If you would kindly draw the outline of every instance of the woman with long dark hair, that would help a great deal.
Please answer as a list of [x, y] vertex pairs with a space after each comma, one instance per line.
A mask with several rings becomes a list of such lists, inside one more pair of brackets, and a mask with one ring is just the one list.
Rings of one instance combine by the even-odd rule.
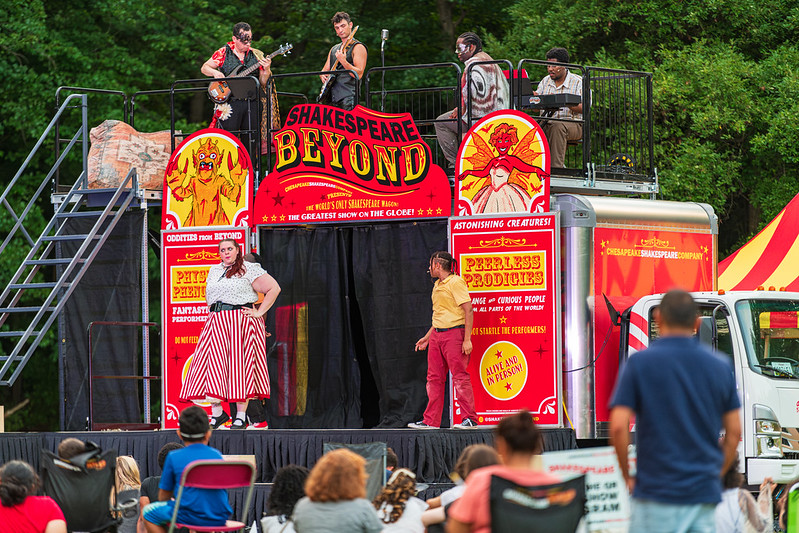
[[486, 466], [470, 473], [463, 495], [453, 503], [450, 509], [447, 528], [447, 533], [490, 533], [491, 523], [489, 494], [492, 475], [496, 475], [516, 483], [528, 485], [545, 485], [560, 482], [559, 478], [531, 467], [534, 457], [543, 451], [543, 437], [530, 412], [524, 410], [515, 414], [504, 417], [495, 429], [495, 446], [502, 463], [494, 466]]
[[[212, 410], [211, 427], [220, 428], [231, 416], [223, 410], [222, 402], [236, 402], [237, 415], [231, 424], [230, 429], [243, 429], [247, 428], [246, 407], [249, 398], [269, 398], [270, 388], [266, 357], [266, 336], [264, 316], [274, 303], [280, 291], [278, 283], [259, 264], [244, 261], [239, 243], [227, 238], [219, 242], [220, 263], [210, 268], [206, 280], [206, 300], [209, 306], [209, 317], [201, 333], [180, 397], [185, 400], [210, 401]], [[264, 298], [258, 306], [254, 305], [258, 298], [258, 293], [264, 294]]]
[[0, 468], [0, 522], [1, 531], [12, 531], [16, 533], [66, 533], [66, 523], [63, 513], [54, 500], [46, 496], [34, 496], [40, 486], [38, 477], [30, 465], [22, 461], [10, 461]]
[[304, 486], [309, 474], [309, 469], [303, 466], [292, 464], [280, 467], [273, 480], [273, 485], [267, 500], [267, 508], [270, 515], [261, 519], [261, 533], [295, 533], [294, 525], [291, 519], [297, 501], [305, 495]]

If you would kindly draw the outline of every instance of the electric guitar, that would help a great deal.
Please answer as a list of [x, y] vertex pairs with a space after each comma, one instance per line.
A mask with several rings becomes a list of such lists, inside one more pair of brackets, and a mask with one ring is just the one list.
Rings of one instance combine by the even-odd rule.
[[[231, 93], [231, 89], [226, 81], [214, 81], [209, 84], [208, 90], [208, 94], [211, 100], [216, 104], [221, 104], [227, 101], [230, 97]], [[260, 62], [246, 68], [243, 66], [237, 67], [228, 77], [244, 77], [249, 75], [260, 67]], [[265, 57], [271, 59], [279, 55], [289, 55], [294, 45], [286, 43], [278, 49]]]
[[[324, 83], [317, 98], [317, 102], [323, 102], [328, 98], [329, 94], [328, 94], [335, 81], [336, 77], [335, 75], [328, 75], [328, 77]], [[349, 48], [353, 46], [355, 34], [360, 26], [355, 26], [347, 39], [340, 48], [345, 55]], [[336, 70], [340, 63], [338, 59], [336, 60], [329, 70]]]

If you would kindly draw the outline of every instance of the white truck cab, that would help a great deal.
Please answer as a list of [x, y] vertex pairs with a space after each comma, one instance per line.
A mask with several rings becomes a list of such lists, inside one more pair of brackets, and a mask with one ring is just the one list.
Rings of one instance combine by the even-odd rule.
[[[767, 476], [780, 484], [799, 478], [799, 293], [758, 290], [760, 291], [708, 292], [692, 293], [699, 306], [703, 319], [699, 337], [732, 360], [742, 406], [742, 438], [739, 449], [748, 485], [757, 485]], [[642, 297], [624, 315], [622, 335], [626, 335], [627, 356], [634, 356], [634, 352], [644, 348], [657, 337], [657, 328], [652, 317], [653, 309], [659, 304], [662, 294]]]

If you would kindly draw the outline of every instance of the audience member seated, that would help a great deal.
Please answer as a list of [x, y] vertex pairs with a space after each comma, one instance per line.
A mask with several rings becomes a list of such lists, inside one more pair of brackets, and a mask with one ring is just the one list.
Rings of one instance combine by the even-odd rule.
[[[461, 117], [458, 117], [458, 107], [437, 117], [435, 127], [438, 144], [446, 160], [454, 167], [460, 144], [469, 127], [469, 116], [475, 122], [495, 111], [508, 108], [510, 102], [508, 81], [497, 64], [481, 64], [494, 60], [483, 50], [481, 38], [473, 32], [465, 32], [458, 37], [455, 48], [455, 54], [465, 65], [460, 83]], [[458, 136], [459, 119], [461, 132]], [[470, 70], [469, 65], [476, 64]]]
[[[151, 533], [165, 533], [171, 520], [175, 504], [173, 497], [179, 486], [182, 473], [186, 466], [193, 461], [210, 459], [217, 460], [224, 459], [218, 450], [207, 445], [212, 433], [206, 412], [198, 406], [190, 406], [180, 413], [178, 434], [186, 446], [167, 455], [162, 475], [159, 484], [159, 501], [148, 505], [143, 512], [146, 530]], [[177, 518], [178, 523], [208, 526], [224, 525], [232, 513], [226, 489], [203, 489], [188, 487], [184, 489]]]
[[87, 451], [85, 443], [79, 439], [70, 437], [60, 442], [57, 451], [58, 457], [62, 459], [70, 459]]
[[534, 457], [542, 452], [543, 446], [542, 436], [529, 411], [525, 410], [503, 418], [495, 430], [495, 446], [503, 464], [483, 467], [470, 473], [463, 495], [451, 505], [447, 522], [447, 533], [463, 533], [467, 532], [490, 533], [491, 527], [489, 492], [492, 476], [496, 475], [516, 483], [528, 485], [541, 485], [558, 483], [560, 479], [548, 473], [532, 469], [531, 465]]
[[[560, 168], [564, 167], [565, 154], [568, 141], [582, 139], [583, 132], [582, 115], [583, 105], [579, 104], [561, 107], [549, 117], [563, 120], [556, 120], [538, 119], [549, 144], [551, 163], [551, 168]], [[571, 72], [568, 68], [557, 65], [561, 63], [570, 63], [569, 52], [564, 48], [555, 47], [546, 52], [546, 59], [553, 64], [547, 66], [548, 75], [541, 80], [534, 94], [545, 95], [567, 93], [582, 96], [582, 77]]]
[[422, 520], [425, 526], [429, 528], [434, 525], [445, 523], [447, 516], [446, 512], [450, 505], [461, 497], [466, 487], [470, 473], [480, 468], [501, 463], [499, 457], [495, 449], [484, 444], [475, 444], [465, 447], [457, 461], [452, 476], [456, 483], [456, 486], [443, 492], [437, 497], [427, 500], [430, 508], [422, 514]]
[[427, 503], [416, 497], [416, 475], [408, 469], [401, 468], [394, 471], [388, 483], [373, 501], [379, 518], [385, 525], [382, 531], [386, 533], [391, 532], [424, 533], [425, 529], [421, 519], [423, 513], [428, 507]]
[[310, 471], [305, 467], [291, 464], [280, 468], [277, 472], [273, 481], [273, 485], [267, 500], [267, 510], [270, 515], [261, 519], [261, 533], [295, 533], [295, 528], [291, 518], [297, 501], [305, 495], [304, 487]]
[[124, 506], [132, 501], [136, 503], [126, 510], [118, 513], [117, 518], [122, 518], [122, 522], [117, 528], [118, 533], [135, 533], [137, 530], [138, 514], [138, 503], [141, 485], [139, 468], [134, 458], [130, 456], [118, 456], [116, 460], [115, 479], [115, 492], [112, 492], [111, 499], [111, 503], [113, 507]]
[[306, 496], [298, 501], [294, 510], [293, 519], [295, 530], [299, 533], [310, 533], [335, 531], [350, 532], [380, 532], [384, 528], [370, 502], [366, 498], [366, 480], [365, 459], [351, 451], [341, 448], [324, 454], [312, 469], [305, 485]]
[[[141, 511], [150, 503], [159, 501], [158, 497], [159, 491], [159, 484], [161, 476], [151, 476], [143, 480], [140, 487], [139, 504], [140, 514], [137, 529], [138, 533], [144, 533], [146, 531]], [[172, 451], [177, 449], [184, 448], [183, 444], [176, 442], [169, 442], [160, 448], [157, 458], [157, 462], [160, 470], [163, 471], [167, 455]]]
[[0, 530], [17, 533], [66, 533], [66, 523], [63, 513], [54, 500], [46, 496], [34, 496], [40, 485], [38, 476], [30, 465], [22, 461], [10, 461], [0, 468]]
[[398, 466], [398, 458], [396, 454], [391, 447], [386, 447], [386, 474], [385, 478], [384, 483], [387, 483], [391, 476], [393, 472]]
[[785, 531], [787, 527], [786, 519], [789, 491], [799, 482], [799, 478], [797, 478], [782, 486], [782, 493], [778, 492], [777, 506], [778, 528], [775, 525], [775, 531]]
[[715, 510], [715, 526], [717, 532], [750, 532], [767, 533], [773, 531], [773, 516], [772, 497], [773, 483], [771, 478], [765, 478], [760, 487], [760, 492], [756, 501], [748, 490], [741, 488], [745, 477], [738, 471], [740, 459], [736, 458], [722, 480], [723, 486], [722, 498]]

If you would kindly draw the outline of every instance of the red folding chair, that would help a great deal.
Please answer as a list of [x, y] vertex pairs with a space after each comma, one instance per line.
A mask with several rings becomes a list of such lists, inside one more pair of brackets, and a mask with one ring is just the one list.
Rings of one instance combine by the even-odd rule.
[[[205, 533], [238, 531], [244, 529], [253, 492], [256, 471], [254, 465], [246, 461], [206, 460], [199, 460], [189, 463], [183, 471], [170, 524], [169, 533], [173, 533], [174, 529], [183, 527], [192, 530]], [[226, 489], [248, 487], [245, 503], [241, 513], [242, 517], [241, 521], [228, 520], [224, 526], [205, 526], [177, 523], [177, 517], [183, 493], [185, 487], [204, 489]]]

